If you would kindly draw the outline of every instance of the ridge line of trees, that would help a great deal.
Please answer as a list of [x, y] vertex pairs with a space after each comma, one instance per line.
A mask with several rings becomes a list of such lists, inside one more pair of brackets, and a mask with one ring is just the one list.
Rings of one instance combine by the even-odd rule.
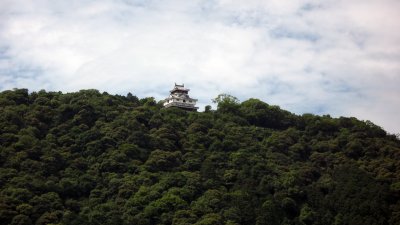
[[387, 134], [383, 129], [369, 121], [361, 121], [355, 118], [320, 116], [309, 114], [297, 115], [253, 98], [242, 102], [230, 95], [222, 94], [213, 100], [218, 106], [216, 111], [207, 106], [205, 112], [189, 112], [176, 108], [165, 108], [152, 97], [140, 99], [130, 93], [125, 96], [102, 93], [93, 89], [70, 93], [38, 91], [29, 93], [26, 88], [0, 92], [0, 224], [133, 224], [148, 225], [152, 224], [197, 225], [213, 224], [230, 225], [238, 224], [315, 225], [395, 225], [400, 224], [400, 141], [396, 136]]

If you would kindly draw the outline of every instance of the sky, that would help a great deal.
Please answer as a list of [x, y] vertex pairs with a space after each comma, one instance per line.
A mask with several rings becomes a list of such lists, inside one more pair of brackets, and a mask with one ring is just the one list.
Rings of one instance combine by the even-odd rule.
[[211, 105], [211, 99], [222, 93], [230, 94], [244, 101], [250, 98], [255, 98], [298, 114], [309, 113], [320, 115], [329, 114], [334, 117], [353, 116], [363, 120], [369, 120], [393, 134], [400, 133], [400, 0], [287, 0], [239, 1], [217, 0], [75, 0], [0, 0], [0, 91], [16, 88], [27, 88], [31, 91], [47, 90], [52, 91], [73, 92], [82, 89], [96, 89], [110, 93], [125, 95], [129, 92], [141, 98], [152, 96], [159, 100], [167, 97], [175, 82], [191, 89], [190, 96], [198, 99], [198, 106]]

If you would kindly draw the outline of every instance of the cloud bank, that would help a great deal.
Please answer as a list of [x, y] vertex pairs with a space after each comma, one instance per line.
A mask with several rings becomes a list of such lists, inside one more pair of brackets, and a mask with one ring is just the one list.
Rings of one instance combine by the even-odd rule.
[[199, 100], [200, 107], [211, 103], [210, 99], [221, 93], [229, 93], [243, 100], [254, 97], [297, 113], [330, 114], [334, 116], [355, 116], [361, 119], [370, 120], [392, 133], [400, 133], [400, 100], [400, 13], [400, 2], [396, 0], [328, 0], [324, 1], [308, 0], [231, 1], [225, 0], [182, 1], [140, 0], [133, 1], [115, 0], [80, 0], [62, 1], [40, 0], [2, 0], [0, 4], [0, 90], [25, 87], [31, 90], [60, 90], [65, 92], [94, 88], [112, 93], [125, 94], [130, 91], [140, 97], [153, 96], [160, 100], [167, 96], [174, 82], [183, 83], [191, 89], [191, 95]]

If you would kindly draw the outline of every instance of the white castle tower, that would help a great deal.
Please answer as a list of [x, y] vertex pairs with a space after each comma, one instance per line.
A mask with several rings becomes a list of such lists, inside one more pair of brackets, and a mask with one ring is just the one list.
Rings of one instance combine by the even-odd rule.
[[197, 111], [198, 107], [195, 106], [197, 99], [190, 98], [188, 94], [188, 92], [191, 90], [189, 89], [184, 88], [184, 84], [180, 85], [179, 85], [175, 83], [175, 84], [174, 88], [170, 91], [170, 96], [165, 99], [164, 106], [165, 108], [172, 107], [176, 107], [192, 111]]

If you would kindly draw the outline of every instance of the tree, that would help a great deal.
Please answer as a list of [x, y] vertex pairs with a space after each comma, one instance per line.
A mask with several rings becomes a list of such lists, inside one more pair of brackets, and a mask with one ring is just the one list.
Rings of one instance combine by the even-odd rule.
[[180, 165], [181, 163], [181, 153], [179, 152], [171, 152], [159, 150], [154, 150], [150, 155], [148, 159], [145, 164], [150, 171], [169, 171], [173, 169], [175, 167]]
[[235, 114], [238, 113], [239, 105], [239, 100], [235, 97], [231, 95], [227, 94], [219, 94], [216, 98], [212, 99], [213, 104], [217, 104], [217, 108], [218, 112], [225, 113], [231, 113]]
[[113, 95], [95, 90], [85, 90], [69, 93], [39, 91], [30, 93], [26, 88], [0, 92], [0, 224], [137, 224], [141, 225], [160, 224], [223, 224], [230, 225], [245, 224], [292, 224], [306, 225], [310, 224], [397, 225], [400, 220], [400, 140], [369, 121], [361, 121], [356, 118], [334, 118], [328, 115], [320, 116], [309, 114], [297, 115], [257, 99], [249, 99], [241, 103], [237, 98], [223, 93], [213, 100], [218, 106], [216, 111], [207, 106], [204, 112], [189, 112], [175, 108], [164, 108], [152, 97], [139, 99], [133, 95]]

